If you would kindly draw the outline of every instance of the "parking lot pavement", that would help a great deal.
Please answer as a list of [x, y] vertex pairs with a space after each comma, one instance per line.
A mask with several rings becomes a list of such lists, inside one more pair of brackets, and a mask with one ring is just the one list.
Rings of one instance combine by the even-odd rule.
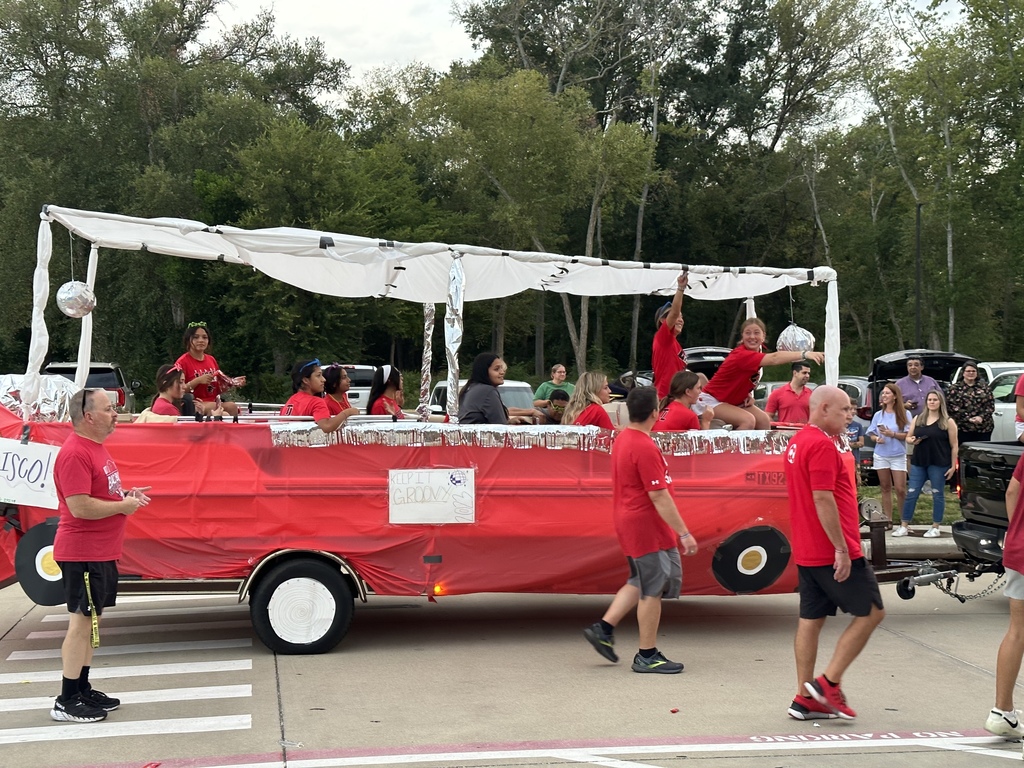
[[[138, 629], [138, 633], [108, 634], [104, 645], [130, 652], [99, 657], [95, 666], [115, 675], [118, 668], [206, 663], [242, 665], [236, 669], [188, 673], [182, 670], [110, 678], [104, 689], [127, 700], [123, 708], [99, 725], [64, 726], [48, 722], [46, 711], [57, 684], [59, 662], [51, 653], [59, 647], [60, 609], [30, 607], [24, 598], [1, 592], [0, 705], [5, 707], [3, 765], [191, 768], [242, 765], [258, 768], [405, 765], [446, 766], [678, 766], [691, 758], [724, 768], [775, 766], [891, 767], [983, 766], [1021, 757], [1021, 747], [987, 735], [981, 728], [993, 698], [995, 654], [1007, 623], [1007, 605], [1000, 595], [962, 604], [928, 586], [911, 601], [899, 601], [891, 586], [882, 585], [889, 615], [843, 682], [857, 721], [797, 722], [784, 714], [794, 690], [792, 652], [797, 596], [695, 597], [666, 603], [658, 647], [687, 666], [680, 676], [637, 675], [627, 665], [637, 640], [635, 622], [628, 618], [617, 634], [622, 664], [609, 664], [592, 651], [580, 631], [602, 613], [608, 598], [585, 596], [480, 595], [446, 598], [435, 604], [416, 598], [376, 598], [358, 607], [351, 632], [335, 652], [320, 656], [274, 656], [252, 639], [245, 610], [226, 600], [168, 600], [120, 605], [107, 626]], [[821, 668], [846, 620], [829, 620], [822, 638]], [[173, 690], [224, 688], [223, 697], [174, 700]], [[93, 728], [121, 728], [102, 739]], [[39, 707], [8, 703], [38, 698]], [[139, 703], [128, 703], [126, 691], [140, 694]], [[180, 725], [196, 730], [186, 733], [169, 730]]]

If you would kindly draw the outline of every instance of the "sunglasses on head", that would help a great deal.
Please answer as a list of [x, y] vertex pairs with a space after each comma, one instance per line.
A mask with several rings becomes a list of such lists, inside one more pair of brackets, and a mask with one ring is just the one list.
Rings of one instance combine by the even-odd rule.
[[83, 415], [87, 412], [87, 405], [88, 397], [92, 390], [86, 389], [82, 389], [82, 399], [81, 408]]
[[188, 323], [187, 328], [203, 328], [207, 327], [207, 324], [204, 320], [199, 322], [192, 322]]
[[318, 367], [321, 365], [319, 359], [313, 359], [299, 368], [300, 374], [308, 369]]

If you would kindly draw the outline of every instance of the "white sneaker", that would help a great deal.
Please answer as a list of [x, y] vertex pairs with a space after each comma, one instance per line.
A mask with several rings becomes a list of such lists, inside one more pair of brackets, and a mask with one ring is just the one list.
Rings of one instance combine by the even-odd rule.
[[909, 535], [909, 529], [905, 526], [900, 526], [892, 531], [892, 537], [904, 537]]
[[926, 538], [937, 538], [941, 536], [941, 532], [939, 528], [932, 527], [922, 535]]
[[994, 707], [990, 712], [984, 726], [986, 730], [995, 735], [1010, 739], [1021, 739], [1024, 735], [1024, 725], [1021, 724], [1017, 716], [1017, 712], [1004, 712]]

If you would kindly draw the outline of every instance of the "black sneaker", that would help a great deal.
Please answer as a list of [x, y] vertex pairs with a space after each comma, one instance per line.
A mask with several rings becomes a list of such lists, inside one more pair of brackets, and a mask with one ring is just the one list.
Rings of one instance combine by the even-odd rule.
[[79, 692], [64, 702], [58, 697], [55, 701], [50, 715], [53, 720], [60, 722], [88, 723], [102, 721], [108, 716], [106, 711], [84, 701]]
[[614, 650], [614, 639], [612, 635], [604, 633], [600, 623], [595, 623], [582, 631], [585, 637], [599, 654], [611, 662], [618, 662], [619, 658]]
[[90, 687], [89, 689], [80, 692], [80, 696], [85, 703], [108, 712], [118, 709], [120, 704], [120, 700], [116, 698], [110, 697], [98, 690]]
[[645, 658], [638, 653], [635, 657], [632, 666], [633, 672], [648, 673], [673, 674], [683, 672], [684, 666], [682, 663], [670, 661], [659, 651], [650, 658]]

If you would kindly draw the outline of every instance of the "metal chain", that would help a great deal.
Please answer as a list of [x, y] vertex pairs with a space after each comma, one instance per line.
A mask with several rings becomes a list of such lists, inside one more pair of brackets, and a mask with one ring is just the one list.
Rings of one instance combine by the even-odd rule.
[[952, 590], [945, 586], [940, 582], [935, 582], [935, 586], [942, 592], [963, 602], [965, 601], [983, 598], [995, 592], [1002, 584], [1006, 577], [1005, 571], [989, 586], [980, 592], [972, 595], [962, 595], [957, 592], [959, 585], [959, 576], [956, 577], [954, 586]]

